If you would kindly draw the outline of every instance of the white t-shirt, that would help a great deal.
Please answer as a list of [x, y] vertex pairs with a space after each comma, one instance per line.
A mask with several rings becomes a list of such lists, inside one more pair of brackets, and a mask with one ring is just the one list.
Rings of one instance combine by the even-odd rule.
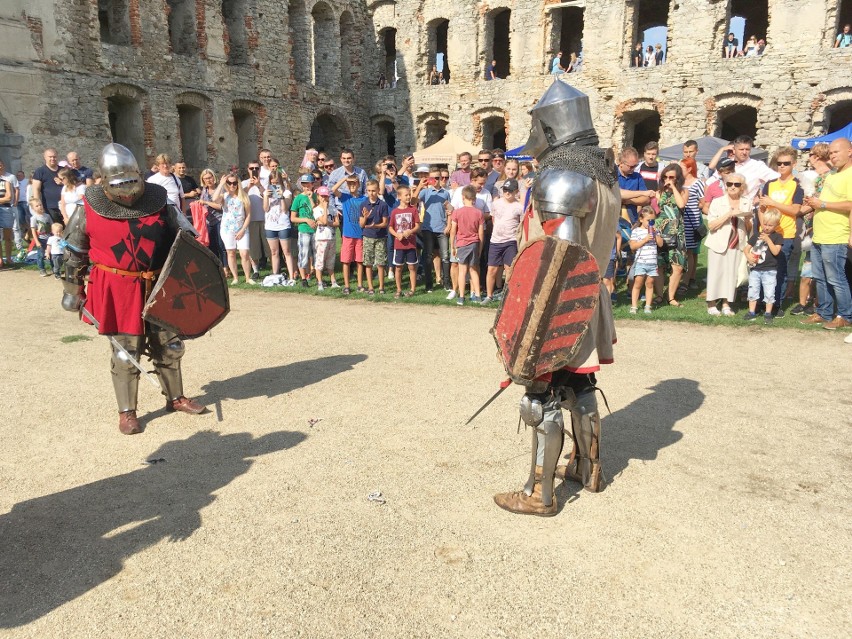
[[264, 189], [268, 188], [269, 182], [269, 177], [271, 173], [270, 169], [265, 166], [261, 165], [259, 172], [259, 179]]
[[[335, 235], [333, 226], [317, 225], [315, 235], [315, 240], [334, 240]], [[314, 220], [318, 220], [326, 213], [319, 205], [313, 209]], [[328, 218], [333, 219], [337, 211], [330, 205], [328, 208]]]
[[[635, 254], [634, 261], [641, 264], [653, 265], [657, 263], [657, 244], [653, 239], [639, 248]], [[640, 226], [632, 229], [630, 241], [643, 241], [649, 234], [649, 230]]]
[[50, 256], [58, 255], [62, 255], [64, 251], [63, 250], [60, 245], [62, 238], [54, 235], [51, 235], [47, 240], [47, 251]]
[[181, 202], [184, 196], [184, 192], [180, 180], [176, 178], [173, 174], [163, 175], [158, 172], [146, 179], [147, 182], [159, 185], [166, 189], [168, 201], [180, 210]]
[[[484, 188], [477, 194], [474, 205], [482, 212], [484, 216], [490, 216], [492, 201], [491, 193]], [[463, 187], [461, 188], [457, 188], [453, 193], [451, 200], [451, 206], [455, 209], [462, 208], [464, 205], [462, 193]]]
[[81, 184], [77, 185], [74, 192], [69, 192], [64, 186], [61, 195], [65, 208], [65, 215], [70, 218], [75, 211], [78, 205], [82, 205], [83, 196], [86, 188], [85, 182]]
[[523, 212], [523, 206], [521, 202], [516, 200], [511, 203], [503, 199], [499, 199], [492, 202], [492, 215], [494, 223], [491, 239], [491, 244], [500, 244], [510, 242], [516, 240], [517, 231]]
[[747, 188], [745, 195], [750, 203], [763, 184], [773, 179], [780, 177], [779, 173], [769, 168], [764, 162], [750, 158], [744, 164], [735, 164], [735, 172], [741, 174], [746, 178]]
[[0, 174], [0, 180], [6, 181], [12, 185], [13, 190], [10, 202], [2, 204], [2, 206], [9, 207], [15, 206], [18, 200], [16, 199], [14, 190], [18, 189], [19, 185], [18, 181], [15, 175], [9, 173], [5, 174]]
[[251, 209], [250, 214], [250, 222], [263, 222], [265, 219], [265, 213], [263, 207], [263, 191], [266, 188], [258, 185], [252, 186], [249, 190], [249, 180], [244, 180], [241, 187], [245, 190], [249, 200]]
[[286, 203], [291, 194], [289, 190], [284, 190], [282, 198], [269, 198], [270, 208], [265, 214], [265, 229], [272, 231], [280, 231], [290, 229], [291, 225], [290, 213], [287, 206], [281, 206]]

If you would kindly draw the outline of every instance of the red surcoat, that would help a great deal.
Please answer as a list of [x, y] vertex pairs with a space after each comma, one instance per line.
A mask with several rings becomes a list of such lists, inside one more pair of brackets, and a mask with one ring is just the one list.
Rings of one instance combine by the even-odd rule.
[[112, 273], [97, 268], [96, 264], [131, 272], [155, 271], [161, 268], [175, 239], [175, 232], [167, 224], [165, 207], [158, 212], [135, 219], [111, 219], [99, 215], [84, 197], [86, 213], [86, 231], [89, 238], [89, 256], [91, 264], [85, 307], [99, 321], [99, 334], [121, 334], [144, 335], [144, 324], [142, 313], [145, 302], [145, 281], [140, 277]]

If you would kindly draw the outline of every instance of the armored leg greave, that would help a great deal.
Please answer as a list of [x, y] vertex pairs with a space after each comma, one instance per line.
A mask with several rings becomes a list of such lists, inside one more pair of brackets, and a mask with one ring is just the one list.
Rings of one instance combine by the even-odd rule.
[[[129, 362], [124, 354], [113, 346], [111, 362], [111, 373], [119, 412], [134, 411], [137, 407], [137, 396], [139, 376], [139, 372], [134, 365]], [[114, 337], [138, 362], [144, 337], [142, 336], [119, 334]]]
[[176, 400], [183, 396], [182, 374], [180, 361], [185, 351], [184, 343], [176, 334], [162, 330], [150, 330], [148, 337], [153, 361], [156, 371], [159, 376], [162, 391], [168, 400]]
[[546, 506], [552, 506], [554, 491], [554, 476], [563, 445], [563, 435], [564, 425], [558, 398], [551, 395], [541, 396], [526, 394], [522, 399], [520, 405], [520, 414], [525, 423], [533, 428], [532, 441], [532, 454], [530, 475], [523, 491], [528, 497], [533, 494], [537, 477], [537, 467], [541, 467], [541, 487], [542, 503]]
[[564, 402], [563, 406], [571, 411], [572, 436], [574, 441], [574, 449], [571, 462], [566, 471], [566, 476], [582, 483], [586, 489], [596, 493], [600, 490], [602, 480], [599, 453], [601, 426], [595, 391], [592, 389], [583, 391], [572, 399]]

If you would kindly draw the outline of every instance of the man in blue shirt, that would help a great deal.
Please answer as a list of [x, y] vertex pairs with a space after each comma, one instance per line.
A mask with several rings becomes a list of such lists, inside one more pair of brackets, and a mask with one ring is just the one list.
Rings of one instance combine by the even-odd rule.
[[621, 193], [622, 206], [626, 208], [631, 224], [635, 224], [638, 220], [638, 212], [637, 207], [647, 205], [655, 194], [652, 190], [648, 189], [641, 175], [635, 171], [639, 161], [639, 155], [634, 147], [625, 147], [619, 157], [617, 177]]
[[[366, 188], [367, 176], [366, 172], [361, 168], [354, 165], [355, 158], [354, 153], [351, 149], [345, 148], [341, 151], [341, 166], [333, 170], [328, 176], [326, 182], [330, 188], [338, 183], [346, 177], [353, 174], [358, 176], [360, 184], [359, 189], [359, 193], [364, 193]], [[342, 212], [342, 204], [340, 204], [339, 199], [335, 197], [332, 203], [338, 212]], [[350, 193], [345, 183], [341, 188], [343, 192]]]
[[[450, 199], [450, 192], [446, 189], [449, 176], [448, 171], [441, 171], [438, 167], [432, 166], [427, 179], [421, 179], [415, 190], [415, 195], [421, 204], [422, 227], [420, 233], [423, 245], [423, 262], [425, 286], [427, 293], [433, 290], [433, 267], [436, 278], [440, 272], [439, 284], [443, 283], [446, 290], [451, 290], [450, 277], [449, 246], [448, 237], [445, 232], [447, 227], [447, 210]], [[433, 255], [437, 246], [440, 256]]]

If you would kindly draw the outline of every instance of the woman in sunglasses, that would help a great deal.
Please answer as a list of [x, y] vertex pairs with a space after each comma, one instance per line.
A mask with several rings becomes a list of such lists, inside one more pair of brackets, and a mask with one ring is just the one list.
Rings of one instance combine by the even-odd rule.
[[655, 283], [658, 303], [662, 302], [663, 272], [670, 271], [668, 286], [668, 303], [676, 307], [682, 306], [676, 299], [677, 290], [687, 264], [687, 259], [683, 213], [687, 200], [687, 193], [684, 187], [684, 175], [680, 165], [672, 163], [663, 170], [657, 194], [659, 213], [656, 223], [656, 231], [662, 237], [664, 244], [658, 252], [658, 258], [660, 275]]
[[[705, 242], [708, 252], [707, 279], [707, 292], [706, 297], [708, 314], [712, 316], [734, 316], [730, 305], [735, 301], [736, 291], [741, 275], [744, 259], [743, 249], [751, 228], [751, 203], [745, 195], [746, 189], [746, 181], [743, 175], [738, 173], [732, 173], [724, 177], [725, 195], [711, 201], [708, 212], [708, 235]], [[717, 306], [717, 301], [722, 300], [721, 313]]]
[[214, 194], [213, 199], [222, 206], [222, 217], [220, 225], [220, 237], [226, 251], [228, 264], [232, 277], [232, 284], [239, 283], [237, 266], [236, 253], [238, 249], [247, 285], [256, 283], [250, 278], [252, 272], [249, 259], [249, 240], [248, 229], [251, 217], [246, 213], [250, 210], [250, 203], [237, 175], [233, 172], [223, 176]]

